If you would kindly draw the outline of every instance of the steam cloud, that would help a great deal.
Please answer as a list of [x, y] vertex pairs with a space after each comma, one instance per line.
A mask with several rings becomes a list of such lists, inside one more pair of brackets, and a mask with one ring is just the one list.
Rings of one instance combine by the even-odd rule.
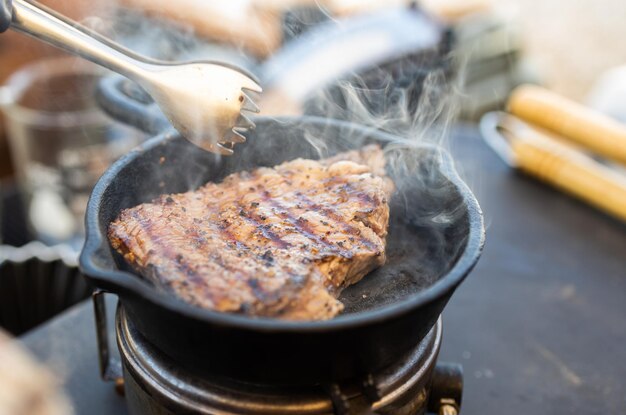
[[[194, 157], [195, 148], [188, 146], [189, 155], [175, 155], [193, 165], [188, 176], [186, 189], [195, 189], [208, 180], [218, 180], [229, 173], [258, 165], [272, 165], [284, 161], [280, 158], [288, 154], [324, 158], [332, 155], [337, 148], [358, 147], [365, 144], [367, 136], [359, 126], [368, 126], [373, 130], [387, 132], [389, 142], [385, 148], [388, 172], [397, 187], [391, 205], [392, 219], [388, 241], [389, 260], [387, 265], [359, 284], [346, 290], [344, 301], [348, 311], [355, 311], [401, 300], [428, 286], [445, 274], [465, 245], [467, 226], [455, 226], [465, 215], [464, 202], [442, 172], [447, 137], [455, 116], [457, 99], [463, 78], [449, 69], [461, 67], [453, 55], [442, 56], [438, 51], [430, 50], [418, 55], [406, 56], [343, 75], [341, 79], [310, 92], [305, 102], [298, 102], [301, 113], [348, 121], [355, 129], [339, 136], [327, 135], [317, 127], [304, 131], [306, 149], [300, 139], [287, 143], [288, 149], [272, 145], [270, 136], [259, 137], [253, 134], [249, 140], [269, 140], [263, 145], [255, 145], [253, 150], [242, 146], [233, 157], [212, 156]], [[264, 64], [231, 47], [208, 45], [198, 40], [193, 31], [172, 26], [155, 25], [141, 17], [127, 13], [117, 24], [114, 32], [128, 47], [153, 57], [169, 60], [184, 59], [204, 59], [221, 60], [255, 70]], [[162, 176], [160, 193], [177, 191], [168, 186], [168, 177]], [[419, 229], [419, 239], [413, 231], [407, 231], [406, 220]], [[290, 35], [296, 35], [299, 29], [289, 25]], [[286, 122], [282, 117], [274, 120], [278, 124]], [[156, 169], [155, 175], [160, 175], [160, 169]], [[449, 233], [455, 227], [460, 230]]]

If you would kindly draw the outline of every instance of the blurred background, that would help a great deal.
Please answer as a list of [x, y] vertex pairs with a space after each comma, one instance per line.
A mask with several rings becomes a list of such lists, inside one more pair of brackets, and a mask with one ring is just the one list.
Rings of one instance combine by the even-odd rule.
[[[514, 148], [503, 149], [483, 131], [487, 143], [508, 163], [585, 202], [612, 218], [608, 226], [620, 229], [625, 218], [626, 188], [622, 157], [626, 140], [620, 121], [626, 121], [626, 2], [614, 0], [421, 0], [265, 0], [208, 1], [120, 0], [115, 1], [43, 0], [46, 5], [142, 54], [165, 60], [213, 59], [226, 61], [248, 69], [261, 79], [265, 92], [261, 107], [262, 115], [307, 114], [346, 119], [449, 147], [444, 137], [453, 129], [468, 128], [478, 131], [480, 120], [489, 128], [485, 113], [506, 110], [545, 136], [558, 135], [577, 143], [574, 149], [595, 164], [576, 164], [568, 177], [550, 177], [543, 167], [539, 171]], [[83, 219], [87, 199], [95, 182], [111, 163], [158, 130], [133, 128], [102, 98], [118, 87], [135, 97], [141, 93], [100, 68], [23, 35], [10, 31], [0, 34], [0, 327], [19, 336], [91, 294], [77, 267], [77, 256], [84, 238]], [[619, 144], [589, 145], [587, 136], [567, 128], [574, 120], [589, 121], [578, 128], [615, 138]], [[546, 89], [517, 95], [511, 92], [524, 83], [540, 85]], [[542, 120], [541, 112], [554, 112], [562, 121]], [[480, 199], [481, 181], [474, 184]], [[511, 124], [506, 127], [523, 135]], [[607, 201], [606, 194], [618, 195]]]

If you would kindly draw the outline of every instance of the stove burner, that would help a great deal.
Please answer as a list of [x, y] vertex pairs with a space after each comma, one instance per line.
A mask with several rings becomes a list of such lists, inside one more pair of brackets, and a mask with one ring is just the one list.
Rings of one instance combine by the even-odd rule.
[[[348, 383], [302, 387], [250, 384], [230, 379], [202, 377], [182, 368], [145, 340], [127, 317], [123, 307], [119, 305], [116, 318], [117, 341], [122, 359], [125, 393], [130, 413], [134, 415], [151, 414], [174, 414], [187, 413], [216, 415], [297, 414], [317, 415], [326, 414], [346, 415], [367, 414], [420, 415], [429, 410], [444, 414], [458, 414], [462, 384], [459, 365], [435, 365], [442, 338], [441, 318], [419, 345], [389, 368], [379, 373], [365, 376]], [[435, 391], [433, 385], [439, 385]]]

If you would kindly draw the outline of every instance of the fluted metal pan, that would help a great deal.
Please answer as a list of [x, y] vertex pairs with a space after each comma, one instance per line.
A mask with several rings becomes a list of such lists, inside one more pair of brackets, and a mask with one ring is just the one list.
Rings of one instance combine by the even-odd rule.
[[0, 245], [0, 326], [17, 336], [38, 325], [71, 306], [88, 297], [91, 292], [86, 282], [80, 273], [77, 264], [77, 252], [66, 246], [46, 246], [40, 242], [32, 242], [20, 247]]

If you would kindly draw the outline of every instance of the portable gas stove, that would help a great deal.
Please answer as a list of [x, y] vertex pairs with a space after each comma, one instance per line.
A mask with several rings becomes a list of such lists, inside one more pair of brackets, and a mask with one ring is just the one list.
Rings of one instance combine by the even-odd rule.
[[[115, 320], [117, 342], [122, 362], [111, 359], [105, 336], [99, 336], [100, 359], [103, 379], [116, 381], [119, 392], [124, 394], [130, 413], [134, 415], [151, 414], [208, 414], [212, 415], [267, 414], [355, 415], [362, 414], [419, 415], [429, 413], [452, 415], [459, 414], [462, 392], [462, 368], [459, 364], [436, 363], [442, 339], [441, 318], [421, 342], [390, 366], [379, 372], [365, 377], [356, 375], [351, 380], [325, 385], [317, 384], [302, 386], [251, 383], [215, 376], [200, 375], [192, 369], [183, 367], [152, 345], [139, 333], [121, 305], [119, 304]], [[100, 335], [106, 333], [106, 315], [101, 295], [94, 295], [96, 321]]]
[[[256, 128], [233, 156], [220, 158], [189, 148], [171, 130], [167, 120], [152, 103], [125, 81], [113, 77], [104, 79], [98, 91], [99, 104], [115, 118], [155, 135], [108, 170], [93, 191], [86, 217], [86, 241], [81, 256], [81, 270], [96, 289], [118, 296], [123, 307], [118, 310], [116, 329], [122, 361], [112, 365], [105, 343], [106, 331], [99, 325], [101, 369], [106, 379], [123, 380], [127, 404], [132, 414], [156, 413], [247, 414], [393, 414], [458, 413], [462, 386], [460, 366], [436, 365], [441, 342], [441, 324], [438, 319], [453, 292], [467, 276], [480, 256], [484, 239], [482, 214], [475, 198], [454, 170], [452, 159], [436, 145], [392, 145], [409, 142], [406, 135], [394, 136], [335, 113], [331, 116], [255, 117]], [[324, 157], [373, 143], [387, 149], [391, 179], [400, 186], [390, 202], [390, 222], [386, 245], [388, 254], [385, 266], [369, 274], [365, 282], [348, 287], [340, 297], [346, 311], [335, 319], [311, 322], [248, 317], [237, 313], [220, 313], [192, 306], [169, 294], [137, 275], [110, 245], [105, 230], [123, 209], [153, 200], [160, 195], [190, 191], [197, 183], [218, 182], [228, 173], [275, 165], [298, 158], [318, 159], [321, 154], [309, 137], [323, 139]], [[378, 75], [398, 86], [411, 104], [418, 104], [429, 68], [441, 75], [447, 67], [443, 58], [446, 38], [439, 28], [414, 9], [406, 10], [407, 24], [399, 24], [395, 15], [369, 22], [394, 34], [394, 28], [423, 28], [418, 35], [384, 37], [396, 46], [394, 39], [418, 39], [419, 47], [402, 49], [401, 54], [385, 58], [392, 67], [379, 71], [379, 64], [364, 65], [361, 80], [369, 80], [381, 91]], [[289, 81], [294, 78], [275, 75], [263, 63], [260, 77], [266, 96], [274, 79]], [[302, 93], [303, 114], [318, 114], [308, 110], [309, 97]], [[389, 98], [374, 99], [372, 110], [386, 110], [376, 106]], [[275, 65], [292, 73], [294, 65]], [[416, 78], [409, 69], [415, 69], [424, 76]], [[445, 88], [434, 90], [442, 98]], [[371, 79], [363, 75], [374, 69]], [[307, 71], [314, 67], [306, 60]]]

